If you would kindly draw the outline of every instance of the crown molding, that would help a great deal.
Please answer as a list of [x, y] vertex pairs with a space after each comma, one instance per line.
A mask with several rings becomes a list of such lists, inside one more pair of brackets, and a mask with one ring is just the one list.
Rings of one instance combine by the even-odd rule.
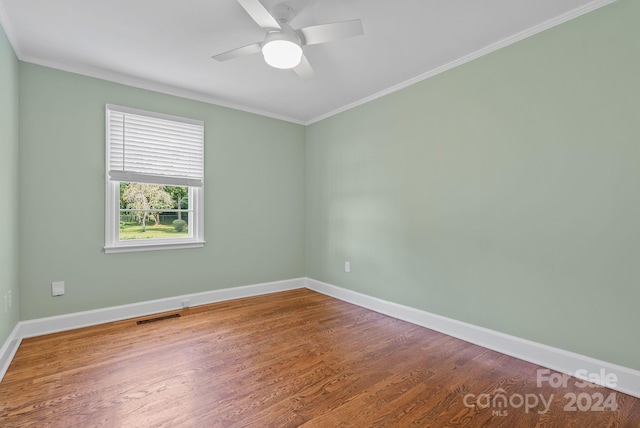
[[94, 67], [89, 67], [32, 57], [24, 54], [21, 50], [6, 13], [0, 1], [0, 22], [19, 60], [47, 67], [109, 81], [129, 86], [193, 100], [288, 122], [300, 125], [307, 126], [370, 102], [406, 88], [427, 79], [503, 48], [615, 2], [617, 0], [595, 0], [587, 4], [484, 47], [474, 52], [371, 95], [308, 120], [299, 119], [218, 99], [210, 95], [186, 89]]
[[303, 121], [297, 119], [263, 110], [250, 108], [242, 105], [221, 100], [206, 94], [166, 84], [95, 67], [89, 67], [81, 65], [65, 63], [51, 60], [33, 57], [26, 55], [17, 55], [20, 61], [67, 72], [93, 78], [95, 78], [127, 86], [192, 100], [257, 115], [301, 125], [305, 125]]
[[427, 79], [486, 55], [547, 30], [610, 4], [618, 0], [595, 0], [581, 7], [577, 8], [513, 35], [491, 44], [469, 54], [410, 79], [352, 103], [348, 104], [344, 106], [305, 122], [304, 125], [307, 126], [375, 100], [406, 88]]

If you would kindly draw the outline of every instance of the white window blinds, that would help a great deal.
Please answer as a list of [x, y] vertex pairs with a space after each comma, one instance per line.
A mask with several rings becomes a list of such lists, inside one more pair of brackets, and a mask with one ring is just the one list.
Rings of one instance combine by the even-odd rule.
[[200, 121], [138, 110], [114, 105], [107, 105], [107, 164], [110, 181], [139, 182], [165, 185], [202, 187], [204, 179], [204, 123]]

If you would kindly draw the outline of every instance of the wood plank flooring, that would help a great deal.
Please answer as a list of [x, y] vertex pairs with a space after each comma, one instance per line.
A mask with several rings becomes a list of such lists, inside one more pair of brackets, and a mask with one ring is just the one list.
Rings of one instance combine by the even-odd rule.
[[[179, 310], [181, 317], [140, 324], [134, 319], [24, 340], [0, 386], [0, 426], [5, 427], [405, 427], [640, 427], [640, 399], [599, 387], [579, 387], [577, 379], [569, 378], [566, 387], [552, 388], [547, 381], [538, 388], [536, 370], [541, 367], [304, 289]], [[572, 410], [571, 393], [577, 398]]]

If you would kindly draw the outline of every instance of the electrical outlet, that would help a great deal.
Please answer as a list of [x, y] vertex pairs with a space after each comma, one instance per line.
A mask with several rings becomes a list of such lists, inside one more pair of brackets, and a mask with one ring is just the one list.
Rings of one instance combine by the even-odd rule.
[[58, 281], [56, 282], [52, 282], [51, 286], [51, 290], [52, 296], [60, 296], [65, 294], [65, 285], [64, 281]]
[[349, 273], [350, 271], [350, 263], [349, 261], [345, 261], [345, 265], [344, 266], [345, 272]]
[[188, 299], [183, 299], [182, 302], [182, 308], [184, 308], [185, 309], [190, 307], [190, 300]]

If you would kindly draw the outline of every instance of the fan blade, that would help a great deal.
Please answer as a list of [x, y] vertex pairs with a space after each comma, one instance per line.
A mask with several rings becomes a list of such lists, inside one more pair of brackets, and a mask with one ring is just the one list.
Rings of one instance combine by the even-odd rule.
[[305, 45], [310, 45], [328, 42], [340, 39], [361, 35], [363, 34], [363, 28], [360, 20], [351, 20], [353, 21], [348, 21], [316, 25], [299, 29], [298, 32], [303, 36]]
[[261, 43], [254, 43], [256, 44], [248, 45], [240, 48], [234, 49], [211, 57], [219, 61], [224, 61], [235, 58], [239, 57], [253, 54], [261, 52]]
[[238, 0], [239, 3], [257, 24], [261, 27], [265, 29], [281, 29], [281, 27], [277, 21], [260, 2], [259, 0]]
[[300, 78], [304, 80], [308, 80], [314, 77], [315, 73], [309, 62], [304, 54], [299, 65], [293, 68], [293, 70]]

